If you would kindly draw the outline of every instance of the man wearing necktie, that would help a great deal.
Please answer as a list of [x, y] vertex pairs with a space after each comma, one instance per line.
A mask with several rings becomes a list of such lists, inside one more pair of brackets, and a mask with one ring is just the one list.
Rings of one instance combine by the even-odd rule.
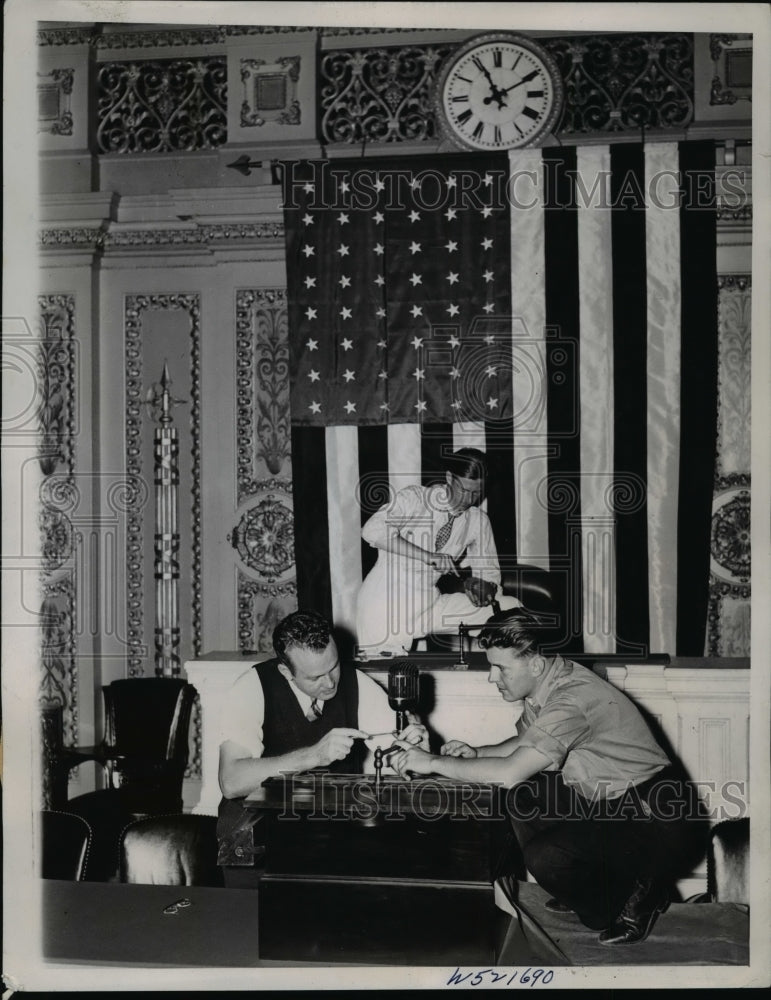
[[[327, 621], [315, 612], [294, 612], [282, 620], [273, 632], [275, 658], [252, 666], [236, 680], [226, 696], [220, 720], [219, 782], [223, 796], [219, 811], [218, 835], [221, 839], [242, 816], [242, 799], [258, 789], [268, 777], [317, 769], [345, 773], [363, 773], [371, 762], [369, 735], [393, 732], [395, 721], [385, 690], [361, 671], [340, 662], [339, 652]], [[409, 743], [428, 747], [427, 730], [413, 716], [400, 737]]]
[[[362, 584], [357, 601], [357, 639], [360, 650], [370, 657], [383, 652], [398, 655], [408, 652], [414, 639], [431, 634], [456, 632], [460, 623], [479, 626], [489, 618], [494, 601], [504, 610], [518, 606], [517, 599], [502, 596], [497, 552], [489, 518], [479, 507], [484, 498], [486, 467], [485, 454], [475, 448], [462, 448], [446, 459], [444, 483], [427, 487], [410, 486], [398, 491], [389, 503], [376, 512], [363, 528], [362, 537], [378, 550], [378, 561]], [[448, 580], [457, 582], [457, 586], [443, 586]]]

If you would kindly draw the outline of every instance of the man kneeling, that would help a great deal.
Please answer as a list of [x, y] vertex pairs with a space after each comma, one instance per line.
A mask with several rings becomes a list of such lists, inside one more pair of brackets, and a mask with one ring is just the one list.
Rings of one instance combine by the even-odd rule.
[[667, 890], [690, 842], [682, 787], [666, 754], [656, 742], [638, 710], [624, 694], [586, 668], [561, 657], [539, 653], [537, 622], [524, 610], [513, 610], [491, 618], [478, 639], [490, 665], [489, 682], [495, 684], [506, 702], [525, 701], [518, 735], [498, 745], [472, 747], [455, 739], [444, 745], [438, 757], [408, 744], [391, 762], [400, 775], [433, 773], [452, 779], [498, 783], [508, 788], [508, 811], [528, 869], [542, 886], [555, 897], [546, 904], [550, 909], [573, 910], [587, 927], [603, 930], [598, 940], [609, 945], [643, 941], [669, 902]]

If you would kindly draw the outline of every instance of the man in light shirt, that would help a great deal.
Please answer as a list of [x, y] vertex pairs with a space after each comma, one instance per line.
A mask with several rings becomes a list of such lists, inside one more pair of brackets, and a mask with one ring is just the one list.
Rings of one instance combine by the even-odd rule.
[[[219, 783], [223, 796], [219, 811], [218, 836], [221, 840], [242, 817], [242, 799], [258, 789], [267, 778], [316, 769], [344, 773], [363, 773], [371, 757], [366, 741], [372, 734], [391, 734], [396, 721], [385, 691], [364, 672], [342, 664], [328, 622], [316, 612], [294, 612], [282, 620], [273, 632], [275, 658], [251, 667], [235, 681], [225, 698], [220, 723]], [[413, 716], [400, 737], [410, 745], [428, 745], [427, 730]]]
[[668, 903], [668, 887], [682, 871], [696, 825], [688, 824], [688, 805], [678, 776], [635, 705], [620, 691], [587, 669], [560, 656], [539, 653], [537, 622], [523, 608], [492, 617], [478, 639], [490, 666], [489, 678], [506, 702], [524, 702], [518, 735], [496, 745], [473, 747], [456, 739], [445, 744], [437, 756], [407, 744], [391, 763], [402, 776], [436, 774], [450, 779], [499, 784], [507, 788], [507, 808], [527, 869], [554, 898], [546, 903], [547, 909], [573, 911], [588, 928], [601, 929], [600, 942], [611, 946], [643, 941]]

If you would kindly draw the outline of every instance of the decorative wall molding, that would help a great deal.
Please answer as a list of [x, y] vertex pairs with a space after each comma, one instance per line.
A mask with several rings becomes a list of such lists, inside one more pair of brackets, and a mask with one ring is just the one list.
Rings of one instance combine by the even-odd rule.
[[75, 411], [75, 366], [76, 350], [74, 336], [75, 297], [71, 293], [38, 296], [42, 329], [39, 360], [40, 394], [39, 418], [41, 434], [39, 448], [39, 462], [44, 476], [50, 475], [59, 465], [63, 465], [70, 477], [74, 471]]
[[272, 636], [273, 630], [280, 620], [297, 608], [296, 585], [295, 580], [279, 585], [262, 585], [248, 579], [239, 571], [237, 583], [238, 599], [238, 640], [240, 653], [259, 652], [272, 652]]
[[97, 70], [97, 109], [96, 144], [98, 152], [127, 154], [203, 150], [217, 148], [227, 140], [227, 63], [223, 57], [208, 56], [197, 59], [160, 59], [102, 63]]
[[107, 231], [96, 227], [67, 227], [47, 228], [39, 231], [40, 247], [95, 251], [134, 248], [142, 251], [154, 247], [195, 247], [208, 248], [244, 244], [261, 244], [284, 247], [284, 225], [282, 221], [271, 222], [206, 224], [182, 228], [148, 228]]
[[76, 586], [74, 573], [68, 572], [54, 581], [43, 581], [42, 588], [41, 621], [41, 663], [42, 667], [39, 698], [41, 707], [58, 706], [62, 708], [63, 731], [64, 742], [69, 745], [77, 745], [78, 735], [78, 678], [76, 654]]
[[73, 135], [73, 117], [71, 109], [71, 99], [75, 70], [71, 68], [55, 68], [46, 73], [38, 73], [37, 95], [38, 99], [38, 131], [65, 136]]
[[710, 37], [710, 53], [713, 63], [713, 75], [710, 92], [710, 106], [734, 105], [740, 100], [752, 101], [752, 65], [753, 37], [750, 33], [727, 34], [712, 33]]
[[270, 124], [285, 125], [299, 125], [301, 121], [301, 106], [297, 96], [297, 83], [300, 75], [301, 55], [276, 57], [272, 62], [265, 59], [240, 59], [240, 75], [243, 86], [244, 96], [241, 107], [240, 123], [242, 127], [259, 127]]
[[[190, 372], [191, 390], [190, 413], [191, 449], [191, 518], [192, 536], [190, 540], [192, 555], [192, 646], [196, 656], [201, 648], [201, 526], [200, 441], [200, 297], [196, 294], [126, 295], [124, 310], [126, 385], [125, 435], [127, 484], [141, 482], [143, 475], [140, 438], [144, 393], [142, 355], [142, 317], [146, 310], [185, 310], [190, 317]], [[130, 496], [127, 500], [127, 574], [128, 676], [141, 676], [144, 672], [144, 614], [143, 610], [144, 580], [143, 553], [144, 525], [143, 510], [132, 504]]]
[[279, 289], [239, 289], [236, 294], [236, 389], [238, 449], [237, 460], [238, 503], [263, 488], [265, 476], [260, 467], [260, 460], [271, 476], [279, 475], [290, 460], [289, 357], [286, 290]]
[[718, 275], [719, 298], [718, 303], [718, 426], [710, 553], [710, 588], [706, 651], [711, 656], [750, 656], [751, 551], [750, 526], [751, 490], [749, 436], [747, 432], [751, 417], [751, 331], [750, 312], [752, 283], [750, 274]]
[[39, 29], [37, 33], [37, 45], [43, 47], [57, 47], [71, 45], [90, 45], [95, 43], [96, 29], [92, 27], [83, 27], [63, 26], [63, 27]]

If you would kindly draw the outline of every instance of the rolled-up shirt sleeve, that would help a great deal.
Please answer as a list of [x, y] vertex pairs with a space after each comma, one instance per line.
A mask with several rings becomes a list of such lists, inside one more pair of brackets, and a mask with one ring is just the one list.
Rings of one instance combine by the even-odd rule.
[[554, 767], [561, 767], [569, 752], [586, 740], [591, 734], [589, 722], [585, 716], [573, 703], [556, 701], [543, 710], [522, 734], [517, 746], [534, 748], [548, 757]]
[[470, 508], [469, 513], [470, 517], [466, 564], [471, 566], [474, 575], [497, 585], [501, 583], [501, 577], [497, 550], [491, 524], [487, 515], [477, 508]]
[[425, 518], [425, 509], [420, 502], [419, 491], [414, 486], [398, 492], [392, 501], [384, 505], [369, 518], [362, 530], [362, 538], [369, 544], [375, 547], [383, 549], [387, 548], [389, 539], [395, 530], [401, 533], [403, 528], [422, 512]]

